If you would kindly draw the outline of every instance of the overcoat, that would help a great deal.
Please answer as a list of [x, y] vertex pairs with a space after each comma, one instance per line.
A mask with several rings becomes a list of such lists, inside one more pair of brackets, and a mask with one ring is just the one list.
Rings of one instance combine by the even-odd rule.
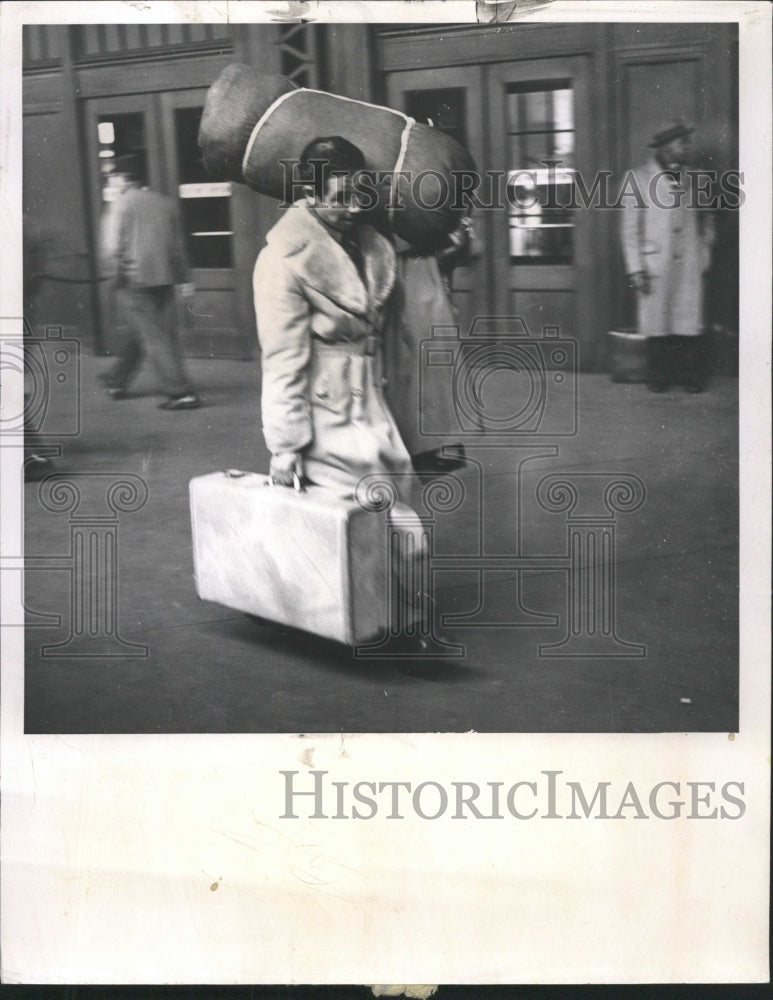
[[265, 440], [270, 453], [302, 451], [307, 479], [350, 498], [362, 477], [374, 473], [387, 473], [401, 498], [410, 503], [411, 460], [384, 398], [382, 380], [382, 333], [385, 307], [394, 286], [396, 270], [395, 253], [389, 241], [369, 225], [359, 225], [357, 235], [363, 266], [362, 276], [352, 258], [303, 200], [292, 205], [270, 232], [255, 266], [253, 284], [258, 333], [262, 354], [262, 420]]
[[674, 335], [693, 336], [700, 334], [703, 323], [703, 275], [710, 265], [713, 228], [710, 218], [690, 203], [690, 189], [680, 189], [672, 178], [668, 177], [653, 157], [644, 165], [630, 172], [625, 183], [621, 228], [621, 239], [627, 274], [645, 271], [650, 275], [650, 294], [638, 293], [638, 332], [649, 337]]

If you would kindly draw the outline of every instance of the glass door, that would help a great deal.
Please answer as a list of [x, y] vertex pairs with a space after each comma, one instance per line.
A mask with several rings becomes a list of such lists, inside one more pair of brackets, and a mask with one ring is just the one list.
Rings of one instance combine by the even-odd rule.
[[545, 326], [552, 328], [550, 335], [576, 339], [589, 347], [593, 337], [593, 266], [589, 228], [590, 212], [577, 201], [575, 186], [578, 173], [590, 190], [589, 166], [592, 162], [585, 62], [582, 56], [492, 65], [488, 70], [489, 118], [492, 164], [504, 170], [506, 189], [503, 209], [493, 215], [495, 306], [498, 313], [522, 318], [533, 337], [541, 337]]
[[186, 354], [207, 357], [244, 357], [250, 354], [252, 323], [251, 313], [245, 314], [246, 301], [240, 286], [246, 282], [249, 287], [249, 274], [240, 266], [236, 219], [239, 212], [237, 205], [241, 197], [249, 197], [249, 192], [235, 190], [240, 186], [215, 180], [209, 176], [203, 164], [197, 138], [207, 89], [182, 90], [160, 94], [162, 131], [165, 145], [165, 189], [178, 203], [191, 271], [191, 277], [196, 289], [193, 301], [181, 306], [179, 317]]
[[[117, 194], [112, 180], [114, 159], [130, 152], [139, 160], [142, 184], [173, 198], [177, 203], [196, 292], [192, 301], [177, 304], [183, 351], [190, 356], [219, 357], [249, 357], [255, 340], [251, 298], [250, 270], [254, 262], [255, 239], [246, 232], [254, 223], [253, 195], [248, 191], [233, 191], [240, 186], [216, 182], [206, 174], [196, 139], [206, 93], [206, 87], [191, 90], [90, 99], [85, 106], [88, 154], [91, 167], [92, 216], [95, 221], [95, 245], [99, 242], [101, 228], [109, 222], [109, 207]], [[108, 353], [118, 352], [125, 340], [125, 325], [109, 282], [100, 282], [100, 347]]]

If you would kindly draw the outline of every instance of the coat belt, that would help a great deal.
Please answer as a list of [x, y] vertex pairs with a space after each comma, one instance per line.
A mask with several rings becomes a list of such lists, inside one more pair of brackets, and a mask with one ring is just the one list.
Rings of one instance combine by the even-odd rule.
[[343, 353], [356, 356], [373, 356], [377, 355], [380, 343], [380, 338], [372, 334], [357, 341], [329, 341], [316, 336], [312, 336], [314, 350], [323, 353], [330, 352]]

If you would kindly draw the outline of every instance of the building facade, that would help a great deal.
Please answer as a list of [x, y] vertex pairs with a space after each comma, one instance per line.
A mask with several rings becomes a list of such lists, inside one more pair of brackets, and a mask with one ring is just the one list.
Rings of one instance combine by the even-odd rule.
[[[277, 24], [264, 25], [29, 25], [24, 30], [24, 206], [26, 239], [45, 244], [45, 274], [29, 307], [36, 322], [76, 326], [96, 351], [111, 352], [121, 340], [120, 324], [107, 283], [99, 280], [98, 237], [101, 213], [111, 196], [109, 161], [129, 151], [140, 155], [148, 185], [178, 198], [197, 290], [193, 308], [180, 315], [186, 352], [198, 356], [251, 357], [256, 346], [250, 277], [256, 254], [279, 211], [278, 204], [241, 186], [217, 182], [206, 175], [195, 139], [207, 89], [226, 64], [237, 61], [291, 78], [298, 84], [396, 108], [451, 133], [469, 148], [485, 178], [474, 217], [475, 236], [471, 261], [455, 273], [454, 294], [463, 327], [479, 316], [520, 316], [535, 336], [547, 325], [578, 341], [583, 369], [604, 368], [607, 331], [631, 324], [633, 309], [622, 268], [618, 234], [619, 213], [566, 195], [579, 178], [587, 192], [607, 178], [611, 194], [625, 171], [646, 159], [651, 134], [677, 117], [696, 125], [695, 165], [719, 173], [738, 168], [738, 32], [734, 24], [546, 24], [422, 26]], [[719, 237], [707, 291], [707, 322], [737, 330], [738, 270], [737, 212], [725, 211], [717, 216]], [[537, 190], [536, 207], [524, 208], [516, 186], [529, 174]]]

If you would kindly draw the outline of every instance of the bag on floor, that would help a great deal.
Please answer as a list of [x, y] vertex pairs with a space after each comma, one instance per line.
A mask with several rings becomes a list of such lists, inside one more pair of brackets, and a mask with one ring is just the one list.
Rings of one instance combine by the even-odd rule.
[[[385, 636], [395, 617], [398, 585], [388, 566], [388, 524], [386, 511], [368, 510], [355, 500], [342, 500], [323, 488], [310, 486], [301, 491], [267, 484], [266, 476], [233, 470], [196, 477], [189, 483], [196, 588], [199, 598], [354, 646]], [[398, 616], [408, 626], [419, 620], [420, 608], [401, 601]]]
[[308, 142], [320, 136], [340, 135], [362, 149], [369, 171], [399, 173], [390, 200], [402, 206], [389, 214], [392, 231], [412, 245], [430, 248], [443, 245], [446, 235], [456, 227], [465, 210], [457, 195], [459, 173], [474, 173], [476, 164], [466, 149], [443, 131], [415, 121], [401, 112], [315, 90], [297, 88], [288, 80], [261, 74], [242, 64], [231, 64], [221, 74], [207, 93], [198, 139], [206, 168], [216, 177], [245, 183], [259, 192], [281, 200], [287, 197], [288, 168], [280, 161], [295, 162]]
[[612, 381], [620, 383], [638, 383], [647, 381], [647, 372], [646, 337], [631, 330], [609, 331], [610, 357], [610, 365]]

